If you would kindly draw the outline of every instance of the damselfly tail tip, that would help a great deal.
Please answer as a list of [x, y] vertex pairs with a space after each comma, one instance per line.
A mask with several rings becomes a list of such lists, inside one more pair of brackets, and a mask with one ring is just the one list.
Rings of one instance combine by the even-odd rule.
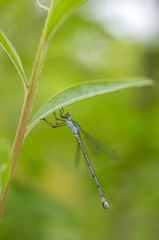
[[102, 204], [104, 209], [109, 209], [109, 205], [106, 199], [102, 197]]

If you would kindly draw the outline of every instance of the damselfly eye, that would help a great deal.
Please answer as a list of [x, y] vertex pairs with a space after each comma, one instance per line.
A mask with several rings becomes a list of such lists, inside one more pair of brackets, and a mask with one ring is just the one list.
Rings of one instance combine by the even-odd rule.
[[68, 116], [70, 117], [71, 115], [72, 114], [68, 112], [67, 115]]

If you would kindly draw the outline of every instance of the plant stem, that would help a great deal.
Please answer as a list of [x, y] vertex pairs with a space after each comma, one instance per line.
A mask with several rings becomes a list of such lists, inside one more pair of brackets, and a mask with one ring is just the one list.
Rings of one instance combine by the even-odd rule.
[[[40, 75], [40, 71], [44, 58], [47, 48], [45, 44], [45, 38], [46, 34], [47, 26], [49, 22], [49, 17], [50, 11], [49, 9], [48, 14], [42, 36], [37, 54], [30, 83], [30, 84], [26, 92], [25, 98], [18, 128], [16, 134], [15, 139], [12, 150], [11, 156], [11, 160], [12, 164], [11, 169], [10, 176], [3, 193], [0, 204], [0, 219], [1, 221], [2, 213], [3, 211], [6, 198], [10, 184], [19, 155], [21, 147], [23, 143], [25, 136], [26, 128], [30, 113], [30, 111], [35, 93], [38, 80], [38, 79]], [[52, 4], [50, 8], [50, 10], [53, 6], [54, 1], [52, 0]]]

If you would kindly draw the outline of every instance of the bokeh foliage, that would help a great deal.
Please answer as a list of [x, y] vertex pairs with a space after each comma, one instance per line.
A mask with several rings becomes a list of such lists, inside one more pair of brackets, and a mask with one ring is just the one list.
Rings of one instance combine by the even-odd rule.
[[[79, 169], [75, 169], [74, 161], [76, 148], [76, 141], [68, 128], [52, 129], [42, 122], [33, 129], [25, 140], [7, 199], [5, 211], [1, 225], [0, 239], [8, 240], [27, 239], [106, 239], [157, 239], [159, 232], [158, 228], [159, 216], [159, 131], [158, 125], [159, 113], [158, 84], [154, 87], [147, 87], [140, 89], [129, 89], [105, 95], [73, 105], [67, 108], [72, 114], [73, 119], [79, 123], [83, 129], [99, 139], [104, 141], [117, 149], [121, 156], [121, 163], [108, 165], [103, 156], [99, 160], [90, 155], [91, 159], [104, 192], [110, 204], [110, 211], [103, 210], [98, 192], [91, 175], [87, 172], [82, 154]], [[102, 28], [94, 20], [87, 21], [80, 17], [79, 12], [63, 25], [51, 41], [40, 79], [34, 103], [34, 110], [31, 115], [35, 113], [47, 99], [60, 90], [78, 82], [95, 79], [134, 76], [146, 76], [158, 80], [159, 51], [158, 46], [146, 45], [128, 41], [120, 42], [108, 33], [104, 32]], [[0, 28], [12, 42], [21, 58], [27, 77], [30, 77], [34, 60], [46, 15], [45, 11], [37, 7], [34, 1], [4, 1], [0, 1]], [[13, 143], [22, 107], [24, 91], [17, 72], [4, 51], [0, 48], [0, 139], [5, 139], [9, 147]], [[49, 116], [49, 120], [54, 122], [53, 116]], [[84, 11], [83, 7], [80, 11]]]

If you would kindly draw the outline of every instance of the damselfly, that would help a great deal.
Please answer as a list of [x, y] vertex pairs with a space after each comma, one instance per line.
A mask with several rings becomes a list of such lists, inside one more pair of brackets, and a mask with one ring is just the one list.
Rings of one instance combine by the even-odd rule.
[[[94, 151], [94, 147], [95, 148], [99, 151], [103, 152], [106, 156], [116, 161], [120, 160], [119, 159], [119, 156], [115, 149], [112, 148], [103, 142], [100, 141], [90, 135], [81, 129], [81, 127], [71, 118], [71, 114], [69, 112], [63, 115], [64, 110], [63, 107], [61, 111], [60, 109], [60, 118], [57, 118], [55, 112], [53, 112], [55, 119], [56, 125], [54, 126], [48, 122], [45, 118], [41, 119], [48, 123], [51, 127], [55, 128], [65, 126], [67, 125], [72, 131], [77, 140], [78, 144], [78, 148], [80, 146], [81, 149], [85, 158], [87, 164], [90, 169], [92, 175], [95, 181], [95, 182], [100, 194], [102, 203], [104, 209], [108, 209], [109, 207], [109, 205], [107, 199], [106, 199], [102, 190], [99, 182], [95, 172], [88, 156], [83, 144], [80, 133], [82, 132], [83, 133], [85, 137], [89, 147]], [[60, 123], [58, 123], [57, 120], [60, 121], [62, 122]]]

